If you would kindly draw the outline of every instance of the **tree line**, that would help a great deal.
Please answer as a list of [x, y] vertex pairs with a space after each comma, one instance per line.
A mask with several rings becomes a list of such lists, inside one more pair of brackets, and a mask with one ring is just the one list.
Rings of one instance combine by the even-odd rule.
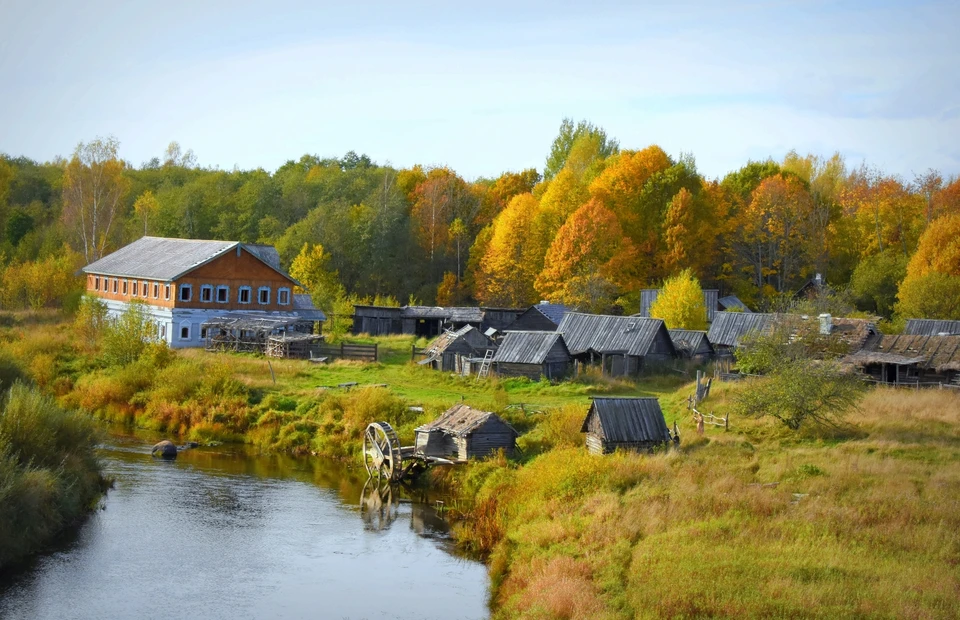
[[670, 156], [656, 144], [632, 151], [589, 122], [564, 119], [541, 171], [531, 169], [468, 181], [447, 167], [393, 168], [352, 152], [339, 158], [308, 155], [287, 162], [275, 171], [200, 168], [193, 153], [172, 142], [164, 155], [137, 166], [122, 159], [117, 139], [97, 139], [79, 145], [70, 157], [42, 163], [22, 157], [0, 156], [0, 265], [5, 269], [0, 304], [41, 306], [55, 300], [64, 282], [41, 283], [45, 274], [73, 270], [143, 235], [234, 240], [275, 245], [287, 269], [300, 257], [296, 275], [324, 290], [312, 290], [326, 311], [349, 298], [521, 307], [545, 299], [593, 311], [635, 313], [641, 287], [657, 287], [667, 278], [687, 268], [705, 285], [733, 294], [758, 309], [772, 309], [818, 272], [859, 310], [876, 314], [958, 318], [960, 291], [960, 181], [931, 170], [907, 180], [865, 165], [850, 167], [838, 153], [828, 158], [791, 152], [782, 160], [751, 161], [720, 179], [703, 178], [692, 155]]

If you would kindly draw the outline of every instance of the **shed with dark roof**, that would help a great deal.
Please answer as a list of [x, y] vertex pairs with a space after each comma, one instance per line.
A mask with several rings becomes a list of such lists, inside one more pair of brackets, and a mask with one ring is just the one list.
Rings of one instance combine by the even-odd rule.
[[458, 330], [448, 330], [439, 336], [424, 350], [425, 358], [418, 363], [422, 365], [428, 365], [433, 369], [448, 372], [464, 372], [469, 369], [469, 360], [479, 357], [483, 357], [487, 351], [494, 348], [494, 342], [470, 324]]
[[532, 331], [526, 332], [508, 331], [501, 342], [492, 361], [497, 374], [503, 376], [524, 376], [536, 380], [542, 377], [556, 380], [569, 374], [572, 358], [562, 336], [555, 332]]
[[717, 312], [708, 332], [707, 337], [718, 354], [730, 354], [749, 335], [757, 333], [763, 333], [772, 327], [774, 314], [735, 312]]
[[415, 431], [416, 435], [415, 450], [417, 454], [443, 458], [454, 457], [462, 461], [472, 458], [483, 458], [489, 456], [495, 451], [501, 449], [511, 457], [515, 452], [518, 433], [514, 428], [494, 413], [475, 409], [461, 402], [450, 408], [434, 421], [419, 427]]
[[592, 454], [605, 454], [620, 449], [636, 451], [650, 451], [657, 447], [679, 439], [670, 433], [657, 399], [652, 397], [639, 398], [595, 398], [582, 425], [581, 432], [586, 434], [586, 446]]
[[558, 328], [572, 356], [580, 363], [592, 365], [599, 363], [603, 373], [613, 376], [637, 375], [645, 368], [671, 360], [678, 355], [663, 321], [659, 319], [605, 315], [597, 315], [571, 312], [566, 314]]
[[571, 310], [567, 306], [545, 302], [542, 302], [527, 309], [512, 323], [505, 328], [511, 331], [556, 331], [564, 315]]
[[685, 359], [689, 359], [698, 362], [706, 362], [714, 355], [714, 349], [710, 342], [706, 331], [698, 330], [670, 329], [668, 331], [675, 348], [680, 356]]

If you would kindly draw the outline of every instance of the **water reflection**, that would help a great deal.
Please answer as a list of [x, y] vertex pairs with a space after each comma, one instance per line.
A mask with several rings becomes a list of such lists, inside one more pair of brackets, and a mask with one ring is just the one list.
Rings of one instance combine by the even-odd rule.
[[[189, 617], [218, 618], [300, 618], [423, 617], [423, 599], [417, 592], [431, 591], [430, 615], [457, 618], [486, 618], [486, 571], [482, 565], [453, 555], [445, 521], [437, 514], [425, 491], [367, 484], [366, 471], [321, 459], [255, 455], [243, 446], [192, 449], [181, 453], [176, 461], [156, 460], [149, 455], [156, 437], [127, 435], [114, 438], [102, 449], [108, 472], [118, 481], [104, 503], [105, 509], [93, 514], [73, 538], [17, 574], [0, 575], [0, 618], [116, 618], [164, 616], [170, 601], [190, 610]], [[388, 568], [391, 578], [377, 585], [378, 597], [368, 596], [372, 569]]]

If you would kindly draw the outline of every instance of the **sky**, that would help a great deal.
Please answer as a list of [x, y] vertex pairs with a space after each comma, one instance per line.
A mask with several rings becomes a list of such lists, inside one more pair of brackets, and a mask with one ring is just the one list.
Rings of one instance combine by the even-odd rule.
[[790, 150], [827, 156], [839, 151], [851, 167], [865, 163], [908, 180], [932, 167], [948, 175], [960, 174], [960, 2], [687, 2], [484, 2], [480, 8], [457, 2], [180, 2], [0, 0], [0, 152], [43, 160], [69, 155], [78, 143], [110, 134], [120, 140], [120, 156], [136, 165], [162, 155], [171, 140], [195, 152], [199, 165], [224, 169], [261, 167], [271, 171], [300, 155], [341, 156], [350, 149], [398, 167], [448, 165], [469, 180], [543, 165], [563, 117], [589, 120], [633, 150], [657, 143], [673, 156], [692, 152], [703, 175], [718, 178], [751, 160], [780, 159]]

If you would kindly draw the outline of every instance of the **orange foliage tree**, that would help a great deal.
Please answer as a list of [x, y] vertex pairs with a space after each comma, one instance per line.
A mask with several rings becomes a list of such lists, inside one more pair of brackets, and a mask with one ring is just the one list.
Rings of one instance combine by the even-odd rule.
[[536, 248], [528, 242], [533, 222], [538, 212], [538, 202], [531, 194], [526, 193], [514, 197], [493, 223], [492, 235], [480, 263], [481, 276], [477, 280], [480, 284], [476, 291], [477, 299], [487, 305], [519, 307], [535, 302], [534, 280], [541, 257], [534, 255]]

